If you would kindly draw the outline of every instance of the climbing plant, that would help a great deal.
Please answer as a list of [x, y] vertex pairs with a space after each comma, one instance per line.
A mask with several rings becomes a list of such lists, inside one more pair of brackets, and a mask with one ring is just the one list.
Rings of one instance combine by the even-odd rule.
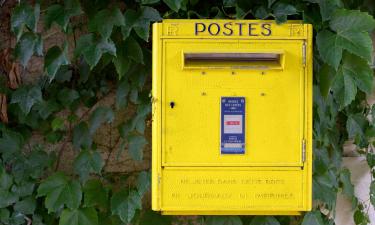
[[[262, 0], [258, 1], [240, 0], [207, 1], [191, 0], [136, 0], [112, 1], [108, 0], [10, 1], [0, 1], [0, 7], [10, 6], [10, 19], [1, 22], [8, 23], [12, 41], [0, 43], [0, 224], [52, 224], [67, 225], [154, 224], [189, 223], [214, 225], [263, 225], [294, 224], [313, 225], [334, 224], [337, 193], [342, 193], [351, 201], [356, 224], [369, 224], [368, 208], [375, 203], [375, 180], [371, 183], [369, 201], [358, 200], [354, 194], [350, 171], [342, 166], [343, 145], [346, 141], [355, 144], [357, 153], [365, 156], [375, 178], [375, 155], [374, 150], [375, 128], [375, 106], [369, 104], [366, 99], [373, 89], [373, 72], [370, 66], [372, 58], [372, 44], [370, 33], [375, 27], [375, 4], [370, 0]], [[122, 174], [108, 172], [106, 168], [113, 155], [119, 157], [126, 151], [134, 161], [143, 161], [143, 148], [150, 144], [145, 131], [150, 125], [151, 36], [150, 25], [164, 18], [275, 19], [277, 23], [284, 23], [288, 19], [299, 19], [314, 26], [314, 116], [313, 211], [297, 217], [280, 217], [264, 216], [260, 217], [218, 216], [183, 218], [162, 216], [151, 211], [147, 202], [142, 200], [150, 189], [150, 173], [149, 169]], [[109, 141], [108, 151], [102, 155], [101, 145], [95, 135], [104, 125], [118, 130], [119, 136]], [[31, 82], [22, 81], [28, 76], [32, 58], [43, 61], [43, 73]], [[53, 47], [44, 42], [52, 29], [62, 34]], [[63, 160], [69, 145], [74, 149], [72, 160]], [[124, 122], [116, 123], [123, 115], [123, 110], [131, 110]], [[113, 104], [103, 104], [112, 96], [116, 99]], [[62, 164], [72, 170], [62, 170]]]

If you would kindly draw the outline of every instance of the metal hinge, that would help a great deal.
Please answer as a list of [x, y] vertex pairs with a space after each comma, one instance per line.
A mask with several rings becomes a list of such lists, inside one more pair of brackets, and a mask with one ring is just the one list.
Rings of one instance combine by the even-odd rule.
[[302, 162], [303, 164], [306, 160], [306, 141], [304, 138], [302, 141]]
[[302, 63], [304, 67], [306, 64], [306, 42], [303, 42], [302, 49]]
[[162, 174], [158, 173], [157, 178], [157, 187], [158, 185], [157, 190], [158, 190], [157, 193], [157, 201], [158, 207], [160, 210], [161, 206], [161, 178], [162, 180], [161, 175]]
[[157, 180], [159, 187], [161, 183], [161, 176], [162, 175], [158, 174]]

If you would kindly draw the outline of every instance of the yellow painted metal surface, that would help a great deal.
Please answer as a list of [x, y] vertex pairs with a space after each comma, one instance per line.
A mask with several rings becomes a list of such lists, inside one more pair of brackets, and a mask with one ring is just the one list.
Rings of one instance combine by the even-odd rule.
[[[312, 202], [312, 26], [296, 21], [278, 25], [272, 21], [244, 20], [165, 20], [153, 25], [153, 69], [152, 106], [153, 110], [152, 165], [152, 209], [167, 214], [192, 215], [196, 214], [207, 215], [297, 215], [302, 211], [310, 211]], [[243, 154], [222, 154], [220, 149], [221, 139], [221, 97], [243, 97], [246, 101], [244, 115], [245, 142]]]

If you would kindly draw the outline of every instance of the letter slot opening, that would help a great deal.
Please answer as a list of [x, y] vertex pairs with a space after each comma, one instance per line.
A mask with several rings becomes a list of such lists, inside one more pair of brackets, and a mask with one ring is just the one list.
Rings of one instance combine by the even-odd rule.
[[248, 69], [282, 69], [283, 53], [183, 53], [184, 67], [187, 68], [225, 68]]

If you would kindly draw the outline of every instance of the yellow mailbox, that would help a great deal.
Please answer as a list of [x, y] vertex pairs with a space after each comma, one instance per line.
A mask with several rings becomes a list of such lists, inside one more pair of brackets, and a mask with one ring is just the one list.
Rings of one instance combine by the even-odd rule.
[[154, 23], [153, 28], [152, 145], [152, 209], [166, 214], [193, 215], [228, 215], [232, 214], [253, 215], [297, 215], [311, 209], [312, 199], [312, 26], [298, 21], [278, 25], [273, 21], [249, 20], [165, 20], [161, 23]]

